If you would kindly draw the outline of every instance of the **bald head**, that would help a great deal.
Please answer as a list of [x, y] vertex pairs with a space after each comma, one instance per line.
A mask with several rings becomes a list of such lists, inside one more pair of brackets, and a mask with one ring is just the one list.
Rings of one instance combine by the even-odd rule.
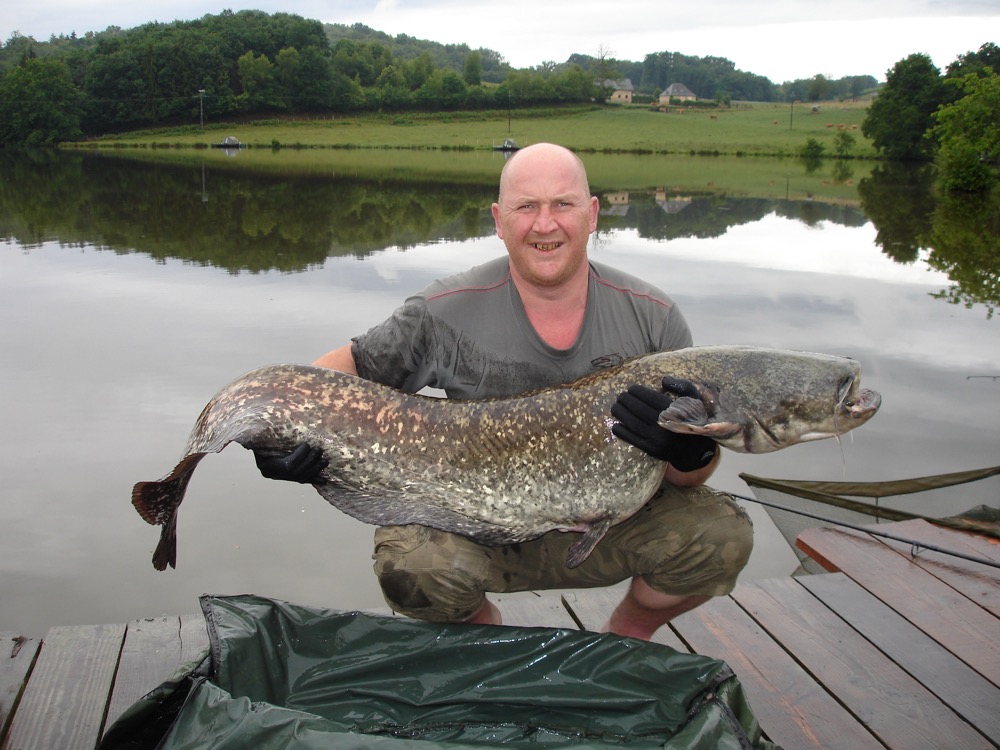
[[538, 143], [518, 150], [508, 160], [501, 171], [498, 203], [504, 203], [504, 197], [511, 184], [517, 180], [518, 176], [538, 170], [550, 170], [554, 168], [571, 169], [581, 183], [583, 196], [590, 197], [589, 185], [584, 165], [578, 156], [567, 148], [551, 143]]

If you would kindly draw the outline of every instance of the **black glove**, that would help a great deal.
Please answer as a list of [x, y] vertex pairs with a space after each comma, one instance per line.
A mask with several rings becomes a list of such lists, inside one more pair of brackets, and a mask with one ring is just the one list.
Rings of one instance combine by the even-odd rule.
[[714, 440], [704, 436], [676, 433], [661, 427], [658, 423], [659, 414], [668, 408], [681, 395], [701, 400], [697, 387], [689, 380], [666, 377], [663, 381], [664, 393], [642, 385], [634, 385], [620, 395], [610, 412], [619, 421], [612, 426], [612, 434], [658, 459], [668, 462], [682, 473], [704, 468], [715, 457], [716, 445]]
[[328, 465], [328, 461], [324, 456], [321, 449], [311, 447], [308, 443], [302, 442], [294, 450], [286, 454], [274, 454], [254, 450], [254, 455], [257, 466], [263, 476], [270, 479], [290, 481], [306, 484], [311, 483], [319, 479], [320, 472]]

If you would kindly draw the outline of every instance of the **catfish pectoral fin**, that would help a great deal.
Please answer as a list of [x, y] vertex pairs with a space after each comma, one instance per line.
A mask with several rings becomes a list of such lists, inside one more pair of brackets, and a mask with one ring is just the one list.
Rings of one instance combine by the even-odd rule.
[[567, 554], [566, 566], [572, 569], [584, 562], [599, 542], [606, 534], [612, 525], [610, 518], [606, 517], [586, 526], [587, 530], [582, 534], [581, 538], [570, 547]]
[[710, 418], [704, 403], [700, 399], [684, 396], [674, 400], [669, 407], [660, 413], [658, 423], [667, 429], [673, 429], [668, 425], [679, 423], [685, 425], [706, 425]]
[[718, 440], [724, 440], [740, 433], [744, 427], [741, 423], [730, 420], [713, 419], [709, 414], [704, 403], [698, 399], [686, 397], [682, 397], [677, 399], [665, 410], [660, 413], [658, 420], [658, 425], [673, 432], [701, 435]]

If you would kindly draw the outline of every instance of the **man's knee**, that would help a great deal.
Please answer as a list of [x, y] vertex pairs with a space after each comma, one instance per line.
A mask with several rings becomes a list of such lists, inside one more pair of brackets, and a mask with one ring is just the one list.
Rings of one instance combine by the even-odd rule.
[[383, 527], [377, 531], [374, 558], [374, 568], [387, 603], [396, 612], [418, 619], [435, 622], [461, 622], [474, 615], [483, 605], [485, 590], [476, 572], [481, 565], [473, 551], [462, 549], [465, 545], [459, 540], [452, 539], [453, 535], [424, 527]]
[[643, 576], [644, 580], [655, 589], [669, 594], [716, 596], [728, 594], [734, 588], [739, 574], [747, 564], [753, 547], [753, 526], [747, 514], [726, 494], [704, 487], [696, 493], [695, 502], [688, 512], [673, 520], [678, 522], [665, 537], [655, 569]]
[[748, 515], [733, 502], [736, 512], [732, 515], [728, 515], [706, 526], [701, 535], [701, 542], [714, 549], [722, 567], [731, 571], [734, 577], [745, 567], [752, 551], [754, 542], [753, 525]]

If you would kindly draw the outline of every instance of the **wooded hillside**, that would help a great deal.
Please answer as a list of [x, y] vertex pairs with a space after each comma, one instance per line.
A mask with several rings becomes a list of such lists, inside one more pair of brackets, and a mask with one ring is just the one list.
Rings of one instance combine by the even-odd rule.
[[388, 35], [361, 25], [325, 24], [290, 14], [255, 11], [224, 12], [195, 20], [148, 24], [127, 30], [115, 26], [82, 35], [54, 36], [45, 42], [15, 34], [0, 48], [0, 144], [40, 144], [153, 126], [201, 123], [205, 120], [399, 110], [513, 109], [526, 106], [603, 101], [610, 92], [598, 82], [629, 77], [636, 89], [635, 101], [650, 103], [670, 83], [683, 82], [702, 99], [727, 103], [733, 100], [777, 101], [789, 96], [803, 100], [853, 96], [877, 83], [870, 75], [834, 82], [822, 77], [777, 85], [763, 77], [737, 70], [732, 62], [722, 57], [697, 58], [670, 52], [649, 54], [642, 63], [576, 54], [563, 63], [549, 62], [526, 69], [513, 69], [496, 51]]

